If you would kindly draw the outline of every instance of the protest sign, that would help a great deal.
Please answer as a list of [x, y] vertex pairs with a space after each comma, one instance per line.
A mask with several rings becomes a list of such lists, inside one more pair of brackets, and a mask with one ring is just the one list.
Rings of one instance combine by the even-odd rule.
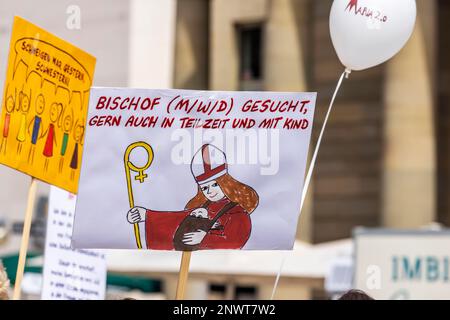
[[77, 192], [79, 169], [83, 147], [84, 133], [89, 93], [94, 73], [95, 58], [74, 46], [21, 18], [15, 17], [11, 38], [7, 72], [4, 90], [3, 105], [0, 121], [0, 163], [4, 164], [48, 183], [75, 193]]
[[90, 299], [101, 300], [105, 298], [106, 278], [106, 263], [104, 255], [100, 252], [91, 250], [73, 250], [70, 246], [76, 199], [75, 195], [56, 187], [51, 187], [49, 202], [45, 251], [45, 256], [43, 272], [42, 300], [83, 300]]
[[89, 91], [92, 82], [96, 58], [46, 31], [19, 17], [15, 17], [12, 31], [4, 92], [2, 112], [0, 116], [0, 163], [30, 175], [32, 179], [29, 190], [13, 298], [19, 299], [29, 237], [38, 179], [76, 193], [78, 188], [79, 168], [82, 153]]
[[72, 242], [74, 248], [138, 248], [187, 251], [212, 249], [282, 250], [292, 248], [295, 237], [308, 150], [313, 121], [316, 93], [229, 92], [103, 88], [92, 88], [87, 124], [85, 153], [82, 166]]

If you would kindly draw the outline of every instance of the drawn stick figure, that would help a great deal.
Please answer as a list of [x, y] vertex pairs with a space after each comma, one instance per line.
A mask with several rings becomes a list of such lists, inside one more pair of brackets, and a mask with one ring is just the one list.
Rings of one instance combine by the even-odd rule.
[[69, 139], [69, 135], [73, 127], [74, 122], [73, 121], [73, 109], [72, 111], [71, 107], [69, 111], [67, 107], [66, 109], [67, 113], [62, 117], [63, 119], [64, 117], [62, 125], [63, 133], [61, 147], [60, 153], [59, 172], [60, 173], [62, 172], [64, 164], [64, 157], [66, 153]]
[[[82, 145], [83, 137], [85, 129], [83, 124], [78, 124], [78, 119], [74, 127], [74, 136], [75, 144], [74, 149], [71, 160], [70, 167], [72, 169], [71, 174], [71, 180], [74, 180], [76, 170], [78, 169], [78, 153], [79, 145], [83, 146]], [[84, 121], [80, 122], [84, 124]]]
[[60, 103], [53, 103], [50, 107], [50, 122], [49, 126], [44, 134], [47, 136], [43, 152], [44, 157], [45, 155], [44, 170], [47, 171], [48, 169], [49, 161], [53, 154], [53, 149], [54, 145], [57, 146], [57, 142], [55, 130], [55, 126], [61, 116], [63, 109], [63, 105]]
[[[28, 161], [31, 165], [34, 160], [34, 156], [36, 145], [38, 140], [44, 136], [39, 134], [40, 130], [41, 132], [42, 115], [45, 109], [45, 99], [43, 95], [39, 94], [36, 99], [35, 106], [36, 115], [34, 117], [30, 122], [28, 126], [28, 132], [31, 133], [31, 144], [28, 156]], [[32, 128], [32, 132], [30, 132], [31, 126]]]
[[[15, 89], [14, 97], [10, 94], [9, 96], [5, 98], [5, 112], [6, 110], [3, 129], [2, 136], [2, 140], [0, 146], [0, 152], [3, 152], [3, 154], [6, 154], [7, 143], [9, 132], [11, 120], [11, 115], [14, 111], [15, 105], [16, 91]], [[8, 87], [5, 92], [5, 96], [8, 91]]]
[[16, 138], [18, 142], [17, 149], [16, 153], [20, 155], [22, 150], [23, 144], [24, 143], [26, 139], [27, 115], [30, 107], [31, 91], [30, 91], [29, 95], [26, 95], [22, 90], [19, 94], [19, 98], [18, 111], [20, 110], [21, 112], [20, 117], [20, 121], [19, 130]]

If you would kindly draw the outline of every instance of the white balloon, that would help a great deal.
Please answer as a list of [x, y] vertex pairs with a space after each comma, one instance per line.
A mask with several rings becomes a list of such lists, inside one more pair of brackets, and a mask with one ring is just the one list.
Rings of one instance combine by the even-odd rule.
[[415, 0], [334, 0], [330, 15], [330, 30], [332, 41], [338, 56], [343, 65], [351, 70], [361, 70], [376, 66], [390, 59], [401, 50], [411, 36], [414, 28], [416, 17], [416, 4]]

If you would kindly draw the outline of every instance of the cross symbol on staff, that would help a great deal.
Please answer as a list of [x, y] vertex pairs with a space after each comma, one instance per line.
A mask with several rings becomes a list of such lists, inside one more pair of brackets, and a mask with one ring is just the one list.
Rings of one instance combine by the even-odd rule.
[[145, 172], [144, 171], [140, 171], [139, 174], [140, 175], [135, 176], [135, 180], [139, 180], [140, 183], [143, 183], [146, 177], [147, 179], [148, 175], [143, 173]]
[[[153, 151], [151, 146], [144, 142], [140, 141], [132, 144], [128, 146], [125, 152], [124, 157], [124, 162], [127, 184], [129, 202], [130, 208], [134, 208], [134, 197], [133, 193], [131, 176], [131, 172], [135, 172], [139, 174], [133, 178], [141, 183], [149, 176], [144, 172], [151, 166], [154, 156]], [[134, 165], [130, 160], [130, 155], [133, 150], [139, 147], [143, 148], [147, 153], [147, 160], [144, 166], [139, 167]], [[140, 250], [142, 247], [141, 239], [140, 235], [139, 224], [135, 222], [134, 227], [134, 232], [137, 246]]]

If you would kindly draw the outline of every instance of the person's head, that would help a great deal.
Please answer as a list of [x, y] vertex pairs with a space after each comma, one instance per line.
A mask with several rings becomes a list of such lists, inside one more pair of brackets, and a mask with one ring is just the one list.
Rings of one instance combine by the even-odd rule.
[[352, 289], [343, 294], [338, 300], [374, 300], [374, 299], [361, 290], [353, 289]]
[[68, 134], [72, 129], [74, 125], [74, 122], [73, 111], [72, 107], [68, 105], [64, 109], [59, 119], [60, 119], [58, 126], [62, 128], [64, 132], [64, 133]]
[[197, 194], [189, 201], [186, 207], [190, 209], [202, 206], [208, 200], [213, 202], [226, 198], [233, 202], [237, 203], [245, 209], [249, 213], [253, 212], [257, 206], [259, 201], [258, 195], [254, 189], [247, 185], [234, 179], [228, 172], [226, 157], [222, 151], [213, 145], [204, 145], [194, 156], [191, 165], [191, 169], [198, 186]]
[[45, 99], [43, 95], [41, 94], [39, 94], [36, 99], [35, 107], [36, 111], [37, 114], [40, 115], [43, 113], [45, 106]]
[[85, 127], [84, 129], [84, 125], [78, 124], [75, 126], [74, 133], [74, 137], [75, 141], [81, 143], [84, 133]]
[[72, 130], [73, 124], [73, 117], [71, 113], [70, 112], [66, 112], [68, 113], [64, 116], [63, 127], [63, 128], [65, 132], [70, 132], [68, 131]]
[[13, 112], [15, 107], [16, 107], [16, 89], [12, 90], [9, 90], [9, 84], [7, 84], [5, 92], [5, 99], [4, 99], [6, 111], [7, 113], [11, 113]]
[[199, 188], [202, 193], [204, 197], [210, 201], [218, 201], [224, 198], [226, 196], [225, 195], [221, 187], [216, 180], [212, 180], [201, 184], [199, 184]]
[[13, 112], [15, 104], [14, 99], [15, 98], [11, 95], [10, 95], [6, 98], [6, 102], [5, 105], [7, 113], [9, 113]]
[[63, 109], [63, 107], [62, 103], [58, 103], [54, 102], [56, 103], [52, 103], [50, 109], [50, 120], [52, 123], [56, 123], [60, 117], [62, 113]]
[[69, 114], [64, 117], [63, 126], [63, 128], [65, 132], [69, 132], [71, 129], [73, 124], [73, 120], [71, 115]]

